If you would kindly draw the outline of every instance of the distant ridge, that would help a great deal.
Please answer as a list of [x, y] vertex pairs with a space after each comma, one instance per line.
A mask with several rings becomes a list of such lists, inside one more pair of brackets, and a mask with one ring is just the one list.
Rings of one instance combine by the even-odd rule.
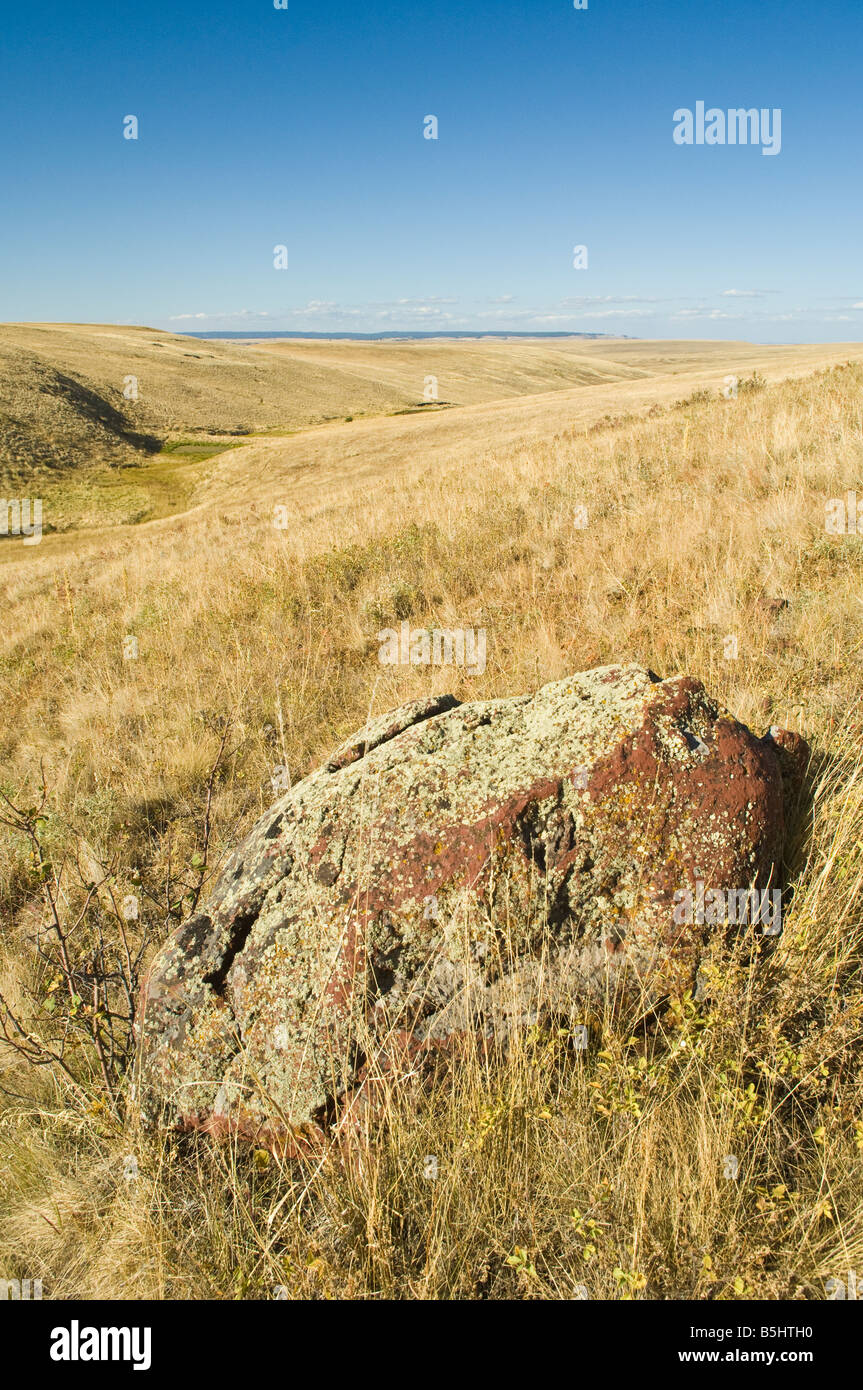
[[401, 330], [372, 333], [351, 332], [275, 331], [248, 332], [236, 331], [183, 331], [184, 336], [200, 339], [234, 339], [248, 341], [267, 339], [307, 339], [364, 341], [385, 340], [460, 339], [599, 339], [608, 338], [633, 340], [630, 335], [567, 331], [552, 331], [534, 332], [482, 330], [413, 331]]

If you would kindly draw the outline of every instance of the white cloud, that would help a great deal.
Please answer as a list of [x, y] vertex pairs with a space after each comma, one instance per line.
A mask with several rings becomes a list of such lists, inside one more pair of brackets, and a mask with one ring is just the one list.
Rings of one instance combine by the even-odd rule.
[[768, 291], [746, 290], [731, 289], [721, 292], [721, 297], [742, 298], [749, 299], [765, 297], [777, 291]]
[[318, 299], [276, 310], [190, 311], [172, 315], [163, 325], [183, 331], [241, 329], [253, 337], [256, 331], [379, 332], [496, 332], [605, 333], [609, 335], [649, 333], [672, 336], [683, 323], [723, 326], [741, 325], [752, 336], [760, 325], [800, 323], [841, 324], [861, 322], [855, 315], [863, 310], [863, 299], [844, 298], [833, 307], [833, 314], [798, 305], [780, 313], [767, 311], [767, 306], [749, 302], [778, 291], [732, 289], [722, 292], [721, 297], [732, 302], [718, 307], [713, 297], [655, 296], [636, 294], [590, 294], [564, 297], [556, 301], [523, 305], [514, 294], [468, 300], [442, 295], [404, 295], [390, 300], [347, 303]]
[[208, 321], [212, 322], [269, 320], [272, 316], [266, 311], [251, 311], [245, 309], [237, 312], [207, 314], [202, 312], [181, 314], [169, 316], [169, 322], [193, 321]]
[[323, 319], [349, 317], [361, 317], [365, 310], [359, 308], [353, 308], [341, 305], [336, 302], [312, 300], [305, 305], [296, 307], [288, 311], [291, 316], [296, 317]]
[[682, 309], [671, 316], [672, 320], [706, 319], [711, 321], [724, 320], [740, 320], [745, 316], [738, 314], [730, 314], [720, 309], [703, 307], [695, 307]]
[[400, 325], [406, 325], [412, 322], [419, 323], [450, 323], [454, 321], [456, 316], [431, 305], [412, 305], [379, 309], [374, 315], [376, 320], [382, 322], [390, 322]]
[[421, 298], [404, 298], [392, 301], [379, 301], [349, 306], [330, 301], [310, 301], [305, 305], [293, 308], [287, 312], [293, 317], [323, 320], [352, 319], [392, 319], [403, 322], [411, 319], [440, 318], [449, 320], [453, 316], [441, 310], [438, 306], [456, 304], [458, 300], [433, 297]]
[[560, 302], [564, 305], [579, 305], [612, 304], [620, 305], [633, 304], [656, 304], [668, 301], [659, 298], [646, 296], [621, 296], [606, 295], [602, 296], [578, 296], [568, 297]]

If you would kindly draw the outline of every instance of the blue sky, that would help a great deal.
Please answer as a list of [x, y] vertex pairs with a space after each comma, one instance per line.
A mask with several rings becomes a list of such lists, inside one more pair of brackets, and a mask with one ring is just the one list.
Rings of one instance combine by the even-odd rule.
[[[863, 183], [861, 176], [862, 0], [592, 0], [576, 11], [571, 0], [293, 0], [281, 11], [269, 0], [151, 0], [135, 4], [44, 1], [4, 7], [0, 81], [2, 216], [0, 220], [0, 320], [138, 323], [183, 330], [561, 329], [666, 337], [715, 337], [783, 341], [863, 340]], [[759, 145], [679, 145], [674, 142], [674, 112], [702, 101], [716, 109], [781, 109], [781, 151], [768, 157]], [[588, 269], [573, 269], [574, 245], [588, 247]], [[122, 137], [126, 115], [138, 116], [139, 139]], [[427, 115], [439, 118], [438, 140], [422, 137]], [[288, 269], [273, 268], [276, 245], [288, 246]]]

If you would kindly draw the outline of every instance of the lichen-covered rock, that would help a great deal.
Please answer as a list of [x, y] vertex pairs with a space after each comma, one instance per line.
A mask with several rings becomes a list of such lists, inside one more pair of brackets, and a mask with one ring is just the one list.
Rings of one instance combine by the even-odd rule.
[[685, 677], [662, 680], [639, 666], [614, 666], [551, 683], [534, 695], [459, 705], [450, 695], [417, 702], [371, 722], [320, 768], [277, 801], [228, 861], [206, 911], [194, 915], [157, 954], [143, 988], [139, 1022], [142, 1092], [150, 1111], [164, 1103], [182, 1124], [270, 1139], [323, 1123], [392, 1046], [442, 1045], [466, 1032], [502, 1036], [546, 1008], [575, 1020], [588, 997], [639, 995], [648, 1007], [693, 983], [706, 927], [675, 921], [675, 894], [700, 880], [716, 890], [776, 886], [784, 833], [782, 764], [795, 779], [808, 753], [798, 736], [774, 729], [761, 740], [714, 703], [698, 681]]

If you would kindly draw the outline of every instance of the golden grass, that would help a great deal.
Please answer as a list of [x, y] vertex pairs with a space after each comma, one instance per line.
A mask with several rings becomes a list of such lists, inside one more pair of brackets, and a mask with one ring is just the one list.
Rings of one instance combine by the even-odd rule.
[[[75, 1080], [25, 1065], [6, 1048], [0, 1069], [0, 1274], [43, 1278], [47, 1296], [160, 1297], [302, 1297], [527, 1297], [656, 1298], [813, 1297], [863, 1259], [861, 1075], [863, 811], [860, 676], [863, 538], [825, 534], [824, 501], [861, 485], [863, 369], [854, 363], [807, 377], [677, 405], [666, 381], [650, 414], [596, 426], [532, 400], [417, 418], [367, 421], [230, 453], [192, 512], [147, 526], [90, 533], [77, 547], [41, 547], [4, 564], [5, 619], [0, 647], [3, 789], [18, 804], [34, 803], [41, 761], [50, 794], [42, 835], [69, 914], [80, 906], [84, 880], [112, 874], [92, 910], [109, 922], [105, 893], [141, 895], [139, 933], [160, 941], [271, 795], [270, 777], [278, 764], [299, 778], [374, 710], [449, 688], [464, 700], [514, 693], [597, 663], [638, 659], [664, 675], [688, 671], [758, 732], [772, 722], [801, 729], [813, 745], [813, 768], [786, 866], [794, 892], [779, 942], [754, 955], [745, 942], [712, 947], [705, 998], [681, 1000], [648, 1028], [595, 1016], [586, 1054], [550, 1030], [521, 1037], [502, 1066], [469, 1054], [427, 1086], [394, 1084], [382, 1114], [359, 1145], [295, 1165], [247, 1149], [137, 1131], [134, 1106], [115, 1119], [85, 1047], [74, 1054]], [[43, 887], [20, 837], [5, 836], [0, 872], [4, 925], [0, 991], [32, 1020], [32, 1031], [56, 1038], [57, 1017], [44, 1012], [51, 974], [29, 947]], [[485, 626], [490, 654], [486, 673], [378, 665], [376, 631], [405, 617], [418, 626]], [[290, 506], [290, 529], [273, 528], [272, 506]], [[124, 636], [138, 637], [139, 659], [123, 660]], [[738, 636], [738, 660], [724, 658], [727, 635]], [[123, 1178], [126, 1155], [136, 1155], [138, 1179]], [[83, 954], [95, 926], [86, 916], [79, 934]], [[227, 755], [210, 779], [228, 720]], [[727, 1155], [739, 1160], [737, 1180], [723, 1177]], [[203, 855], [208, 784], [213, 826]]]
[[[68, 379], [81, 381], [126, 415], [137, 429], [167, 438], [184, 431], [220, 434], [274, 428], [291, 429], [347, 414], [380, 413], [409, 404], [415, 398], [385, 384], [370, 382], [339, 368], [284, 360], [255, 346], [227, 341], [200, 340], [144, 327], [61, 324], [0, 324], [0, 361], [29, 360], [34, 368], [47, 364]], [[51, 397], [36, 401], [34, 420], [50, 420], [58, 401]], [[128, 401], [122, 393], [129, 375], [137, 378], [138, 400]]]

